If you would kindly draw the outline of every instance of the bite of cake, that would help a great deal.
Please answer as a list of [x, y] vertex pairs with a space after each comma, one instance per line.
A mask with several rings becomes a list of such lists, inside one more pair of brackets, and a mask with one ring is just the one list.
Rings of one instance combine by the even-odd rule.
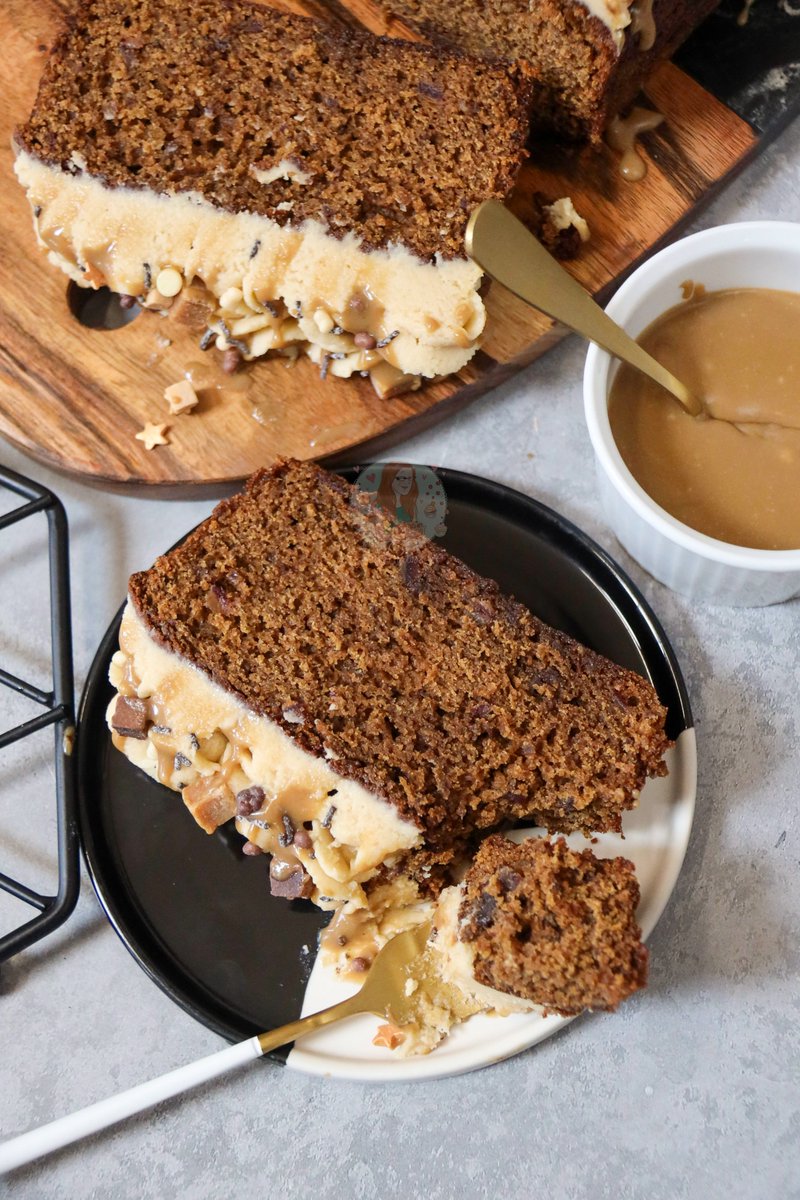
[[82, 287], [106, 286], [155, 310], [170, 311], [196, 329], [200, 343], [249, 360], [267, 353], [307, 355], [331, 376], [368, 375], [381, 396], [463, 368], [476, 350], [485, 322], [478, 269], [463, 253], [463, 235], [470, 212], [483, 200], [508, 194], [523, 155], [531, 91], [525, 68], [391, 40], [238, 1], [196, 0], [82, 0], [48, 59], [32, 114], [16, 134], [16, 172], [32, 206], [38, 239], [56, 265]]
[[480, 1011], [501, 1015], [538, 1009], [563, 1016], [575, 1016], [586, 1010], [611, 1011], [647, 982], [648, 955], [635, 917], [640, 892], [632, 864], [625, 858], [599, 859], [589, 850], [573, 851], [564, 840], [528, 839], [518, 844], [498, 834], [484, 839], [461, 885], [448, 887], [437, 900], [430, 939], [423, 953], [407, 967], [406, 993], [413, 1016], [396, 1029], [392, 1048], [403, 1054], [426, 1052], [434, 1048], [455, 1025]]

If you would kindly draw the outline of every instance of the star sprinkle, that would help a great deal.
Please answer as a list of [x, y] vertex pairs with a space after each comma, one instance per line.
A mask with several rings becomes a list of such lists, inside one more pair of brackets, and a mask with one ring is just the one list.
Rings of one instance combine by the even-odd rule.
[[142, 441], [147, 451], [151, 450], [160, 445], [165, 445], [169, 443], [169, 439], [165, 436], [165, 432], [168, 427], [166, 424], [156, 424], [148, 422], [142, 430], [135, 435], [136, 439]]
[[379, 1046], [383, 1046], [391, 1050], [395, 1049], [405, 1040], [405, 1036], [398, 1027], [391, 1024], [385, 1024], [378, 1027], [376, 1034], [373, 1039], [373, 1045]]

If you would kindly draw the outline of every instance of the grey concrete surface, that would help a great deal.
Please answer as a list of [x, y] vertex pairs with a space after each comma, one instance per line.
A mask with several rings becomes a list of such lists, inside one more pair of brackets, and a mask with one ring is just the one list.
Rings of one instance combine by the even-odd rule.
[[[0, 1188], [10, 1197], [220, 1200], [258, 1196], [336, 1200], [477, 1198], [704, 1200], [800, 1197], [800, 999], [797, 940], [800, 929], [800, 822], [798, 812], [799, 602], [752, 612], [696, 607], [647, 578], [614, 542], [598, 509], [590, 449], [583, 422], [580, 380], [584, 349], [572, 339], [514, 381], [431, 433], [398, 448], [392, 457], [456, 467], [496, 479], [541, 499], [577, 522], [616, 556], [640, 585], [668, 630], [686, 675], [699, 729], [699, 783], [697, 815], [686, 864], [668, 909], [652, 938], [652, 985], [614, 1016], [588, 1017], [514, 1060], [453, 1080], [403, 1086], [363, 1085], [307, 1077], [267, 1064], [203, 1090], [11, 1176]], [[115, 937], [85, 878], [78, 910], [65, 928], [0, 972], [0, 1132], [10, 1135], [219, 1048], [219, 1040], [172, 1004], [145, 976]], [[2, 461], [53, 486], [67, 505], [71, 525], [76, 676], [80, 687], [102, 633], [125, 593], [126, 579], [209, 511], [208, 503], [138, 501], [111, 496], [56, 477], [2, 446]], [[52, 827], [47, 814], [49, 741], [0, 758], [0, 868], [26, 866], [42, 883], [53, 870]], [[36, 671], [45, 670], [47, 592], [32, 549], [5, 542], [0, 550], [0, 659]], [[800, 124], [796, 124], [703, 215], [696, 227], [749, 218], [800, 219]]]

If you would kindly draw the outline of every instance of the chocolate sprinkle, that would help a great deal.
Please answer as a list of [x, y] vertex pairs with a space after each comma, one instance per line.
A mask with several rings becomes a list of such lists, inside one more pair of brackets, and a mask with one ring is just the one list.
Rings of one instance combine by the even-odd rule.
[[323, 828], [330, 829], [332, 820], [336, 810], [336, 806], [331, 805], [321, 823]]
[[261, 244], [260, 239], [255, 241], [250, 251], [249, 258], [251, 260], [257, 256]]
[[208, 328], [205, 332], [200, 340], [199, 345], [200, 351], [207, 351], [217, 335], [217, 331], [213, 328]]
[[293, 843], [296, 831], [293, 823], [289, 815], [285, 813], [281, 816], [284, 828], [284, 833], [279, 836], [279, 844], [283, 847], [288, 847]]

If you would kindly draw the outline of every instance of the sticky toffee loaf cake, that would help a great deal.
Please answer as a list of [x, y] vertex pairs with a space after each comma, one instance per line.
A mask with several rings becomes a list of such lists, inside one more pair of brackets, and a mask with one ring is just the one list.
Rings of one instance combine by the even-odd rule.
[[555, 841], [534, 838], [518, 843], [493, 834], [483, 841], [462, 883], [443, 890], [435, 907], [431, 937], [421, 956], [409, 965], [406, 992], [411, 998], [411, 1020], [394, 1031], [392, 1048], [404, 1054], [430, 1051], [457, 1023], [480, 1011], [505, 1015], [538, 1009], [564, 1016], [575, 1016], [586, 1010], [611, 1011], [647, 982], [648, 955], [635, 917], [640, 894], [632, 863], [624, 858], [598, 859], [590, 849], [572, 851], [562, 837]]
[[270, 853], [273, 892], [310, 897], [327, 907], [363, 900], [363, 890], [400, 874], [435, 892], [474, 834], [518, 818], [559, 831], [619, 830], [623, 812], [633, 807], [648, 775], [664, 774], [665, 712], [650, 684], [555, 631], [409, 525], [399, 525], [365, 493], [311, 464], [284, 461], [252, 477], [243, 493], [223, 502], [183, 544], [134, 577], [110, 676], [117, 693], [108, 710], [115, 743], [132, 761], [177, 790], [196, 819], [209, 832], [230, 818], [254, 845]]
[[485, 323], [478, 268], [463, 255], [463, 234], [471, 210], [484, 199], [508, 193], [523, 155], [531, 90], [524, 68], [373, 36], [236, 0], [82, 0], [48, 59], [31, 117], [16, 133], [16, 172], [33, 208], [38, 238], [56, 264], [81, 286], [104, 286], [196, 325], [202, 344], [253, 358], [268, 352], [306, 353], [332, 375], [370, 374], [379, 395], [461, 368], [472, 356]]
[[490, 5], [483, 0], [385, 0], [386, 10], [396, 14], [434, 43], [461, 47], [471, 52], [527, 61], [533, 71], [535, 101], [531, 110], [534, 128], [550, 128], [569, 136], [599, 139], [609, 118], [629, 103], [657, 64], [670, 56], [701, 21], [716, 7], [720, 0], [498, 0]]

